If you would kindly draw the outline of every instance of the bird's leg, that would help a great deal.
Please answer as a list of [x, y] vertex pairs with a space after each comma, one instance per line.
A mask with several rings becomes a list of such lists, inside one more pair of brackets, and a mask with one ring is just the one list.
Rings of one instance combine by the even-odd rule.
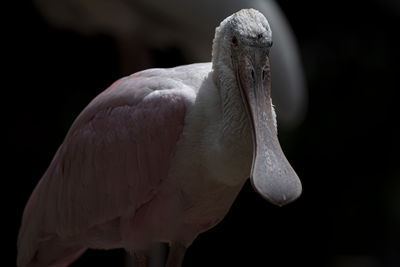
[[168, 244], [166, 243], [156, 242], [158, 243], [155, 243], [151, 246], [149, 256], [149, 263], [148, 267], [165, 267], [166, 262], [166, 258], [168, 249]]
[[166, 265], [166, 267], [181, 267], [185, 253], [187, 248], [183, 245], [179, 243], [171, 243], [168, 257]]
[[134, 251], [133, 256], [133, 267], [147, 267], [148, 265], [148, 256], [146, 252], [144, 251]]
[[127, 254], [128, 256], [126, 262], [126, 267], [164, 267], [166, 263], [166, 257], [168, 248], [166, 243], [154, 243], [149, 249], [148, 251], [144, 250], [135, 250]]

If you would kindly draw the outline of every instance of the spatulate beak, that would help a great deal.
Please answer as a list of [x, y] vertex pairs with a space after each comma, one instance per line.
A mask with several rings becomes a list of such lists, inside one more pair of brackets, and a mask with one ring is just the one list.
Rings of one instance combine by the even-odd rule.
[[237, 79], [248, 114], [252, 130], [253, 140], [253, 160], [250, 178], [253, 186], [258, 193], [274, 204], [281, 206], [291, 202], [300, 196], [302, 189], [301, 183], [297, 175], [286, 158], [282, 150], [278, 140], [274, 119], [273, 109], [270, 94], [270, 86], [269, 63], [268, 56], [262, 52], [257, 52], [251, 57], [244, 55], [239, 57], [237, 68]]

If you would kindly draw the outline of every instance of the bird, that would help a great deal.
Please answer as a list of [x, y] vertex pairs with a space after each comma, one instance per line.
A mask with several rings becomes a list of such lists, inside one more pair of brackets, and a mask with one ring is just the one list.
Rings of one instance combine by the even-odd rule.
[[92, 100], [76, 118], [46, 171], [31, 194], [23, 213], [17, 244], [18, 250], [17, 267], [66, 266], [81, 256], [88, 248], [101, 249], [123, 248], [134, 255], [137, 266], [146, 266], [147, 259], [146, 252], [153, 244], [160, 242], [168, 243], [170, 247], [166, 263], [168, 267], [181, 267], [186, 250], [200, 234], [212, 228], [224, 218], [243, 185], [249, 177], [256, 192], [272, 203], [280, 206], [290, 203], [300, 196], [302, 189], [301, 181], [281, 150], [277, 134], [277, 121], [271, 98], [271, 85], [269, 55], [272, 45], [272, 32], [265, 15], [254, 9], [242, 9], [223, 20], [216, 29], [212, 47], [212, 61], [207, 63], [197, 63], [165, 69], [158, 68], [141, 71], [119, 79]]
[[288, 131], [294, 129], [300, 125], [305, 116], [307, 104], [307, 91], [306, 80], [296, 37], [284, 13], [275, 0], [221, 0], [217, 2], [212, 0], [196, 1], [168, 0], [122, 0], [118, 1], [96, 0], [77, 1], [73, 0], [61, 0], [56, 2], [49, 0], [34, 0], [35, 5], [47, 22], [58, 28], [66, 28], [87, 35], [100, 34], [110, 36], [115, 41], [117, 51], [119, 56], [120, 72], [125, 75], [144, 68], [153, 67], [157, 59], [150, 50], [164, 51], [168, 46], [180, 52], [183, 62], [205, 62], [210, 60], [210, 45], [213, 39], [213, 33], [208, 29], [216, 27], [223, 18], [242, 8], [253, 8], [258, 10], [267, 17], [274, 33], [275, 48], [269, 59], [275, 68], [270, 72], [276, 89], [273, 91], [274, 103], [278, 108], [280, 120], [280, 128]]

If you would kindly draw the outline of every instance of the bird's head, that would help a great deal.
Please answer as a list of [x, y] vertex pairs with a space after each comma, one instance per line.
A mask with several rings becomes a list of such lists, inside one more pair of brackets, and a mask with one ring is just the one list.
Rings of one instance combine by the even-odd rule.
[[253, 187], [265, 198], [271, 202], [281, 206], [294, 200], [301, 194], [302, 188], [299, 178], [287, 160], [280, 146], [277, 136], [276, 120], [271, 98], [271, 88], [269, 54], [272, 46], [272, 32], [267, 20], [259, 11], [252, 9], [243, 9], [224, 20], [216, 30], [213, 46], [213, 68], [216, 73], [217, 84], [224, 84], [224, 80], [231, 80], [236, 86], [230, 86], [229, 90], [238, 90], [250, 122], [253, 140], [253, 162], [250, 176]]

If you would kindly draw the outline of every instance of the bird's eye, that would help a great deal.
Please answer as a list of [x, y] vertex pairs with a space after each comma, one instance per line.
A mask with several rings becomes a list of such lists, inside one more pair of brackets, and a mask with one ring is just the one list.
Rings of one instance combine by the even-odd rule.
[[265, 70], [263, 68], [262, 75], [262, 79], [264, 82], [265, 78]]
[[231, 41], [234, 48], [235, 46], [235, 48], [238, 47], [238, 41], [236, 37], [237, 36], [233, 36]]
[[251, 71], [251, 76], [253, 81], [255, 81], [255, 74], [253, 68]]

